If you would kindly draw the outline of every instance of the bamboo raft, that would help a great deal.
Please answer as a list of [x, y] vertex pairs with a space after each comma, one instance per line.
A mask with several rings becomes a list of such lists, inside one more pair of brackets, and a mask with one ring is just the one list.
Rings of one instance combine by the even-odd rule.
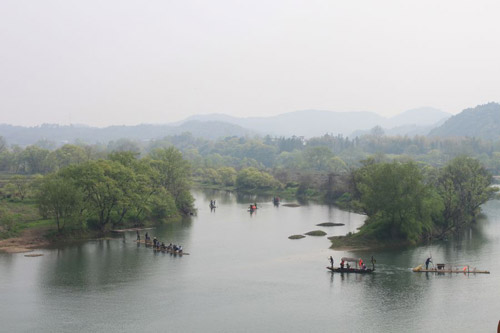
[[190, 254], [183, 251], [182, 252], [171, 250], [173, 249], [162, 249], [154, 248], [153, 245], [153, 241], [149, 240], [136, 240], [136, 243], [144, 244], [148, 247], [153, 247], [153, 251], [158, 252], [164, 252], [173, 254], [178, 255], [190, 255]]
[[475, 268], [471, 269], [470, 267], [466, 266], [465, 265], [465, 269], [449, 268], [448, 269], [444, 268], [439, 269], [437, 268], [425, 269], [420, 265], [412, 269], [413, 272], [417, 272], [436, 273], [443, 273], [441, 274], [448, 273], [454, 273], [459, 274], [457, 273], [470, 274], [490, 274], [490, 272], [485, 270], [478, 270]]
[[153, 243], [153, 241], [151, 240], [136, 240], [136, 243], [139, 243], [148, 245], [152, 245]]
[[159, 249], [153, 248], [153, 251], [158, 252], [170, 253], [171, 254], [183, 256], [181, 255], [190, 255], [190, 254], [183, 251], [182, 252], [166, 249]]

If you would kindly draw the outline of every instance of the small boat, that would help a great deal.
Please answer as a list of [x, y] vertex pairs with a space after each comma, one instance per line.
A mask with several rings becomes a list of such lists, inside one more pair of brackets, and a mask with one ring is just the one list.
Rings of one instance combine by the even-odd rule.
[[369, 268], [365, 269], [353, 268], [341, 268], [339, 267], [335, 268], [329, 267], [325, 267], [332, 272], [343, 273], [352, 273], [365, 274], [369, 274], [374, 272], [374, 270]]
[[490, 272], [485, 270], [478, 270], [474, 267], [475, 268], [468, 267], [470, 266], [465, 266], [462, 268], [448, 266], [444, 264], [437, 264], [437, 267], [429, 268], [431, 269], [425, 269], [422, 264], [412, 269], [413, 272], [417, 272], [436, 273], [440, 274], [449, 273], [477, 274], [490, 274]]
[[330, 266], [331, 267], [325, 267], [332, 272], [343, 273], [349, 273], [368, 274], [373, 273], [375, 270], [375, 260], [372, 256], [372, 268], [358, 268], [358, 263], [360, 259], [346, 257], [342, 257], [341, 260], [347, 263], [351, 262], [355, 263], [355, 267], [338, 267], [334, 268]]
[[247, 211], [252, 213], [258, 209], [259, 208], [255, 205], [251, 205], [247, 210]]

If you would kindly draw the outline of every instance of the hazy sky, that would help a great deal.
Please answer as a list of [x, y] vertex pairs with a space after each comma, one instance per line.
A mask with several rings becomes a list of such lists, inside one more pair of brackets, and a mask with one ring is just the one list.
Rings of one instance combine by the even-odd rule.
[[265, 116], [306, 109], [318, 109], [336, 111], [372, 111], [388, 116], [416, 107], [431, 106], [453, 113], [491, 101], [500, 101], [500, 2], [483, 0], [355, 1], [313, 0], [260, 1], [124, 0], [104, 1], [0, 0], [0, 123], [35, 125], [43, 123], [79, 123], [102, 126], [114, 124], [164, 123], [180, 120], [192, 114], [224, 113], [236, 116]]

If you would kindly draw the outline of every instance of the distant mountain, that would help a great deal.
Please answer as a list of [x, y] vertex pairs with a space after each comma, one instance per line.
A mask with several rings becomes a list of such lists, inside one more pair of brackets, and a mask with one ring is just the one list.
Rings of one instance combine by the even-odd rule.
[[469, 108], [454, 116], [449, 119], [442, 125], [432, 130], [429, 134], [430, 136], [445, 137], [460, 137], [458, 136], [474, 137], [489, 140], [500, 140], [500, 104], [496, 103], [487, 103], [489, 104], [480, 105], [473, 108]]
[[[186, 121], [194, 120], [201, 121], [216, 120], [235, 124], [256, 131], [263, 135], [269, 134], [275, 136], [303, 136], [308, 137], [321, 136], [327, 133], [349, 135], [353, 133], [365, 132], [378, 125], [384, 128], [401, 127], [398, 133], [403, 135], [412, 133], [427, 134], [434, 124], [450, 117], [451, 114], [429, 107], [406, 111], [392, 118], [386, 118], [372, 112], [337, 112], [317, 110], [309, 110], [297, 111], [269, 117], [258, 117], [238, 118], [220, 114], [198, 115], [187, 118]], [[404, 127], [409, 128], [406, 133]]]
[[[390, 136], [405, 136], [412, 137], [417, 135], [422, 136], [428, 135], [430, 131], [440, 126], [453, 115], [434, 108], [425, 107], [423, 108], [413, 109], [404, 112], [387, 120], [385, 124], [386, 128], [383, 128], [385, 135]], [[362, 136], [370, 133], [370, 130], [360, 130], [353, 132], [352, 136]]]
[[256, 133], [250, 130], [245, 129], [237, 125], [215, 121], [204, 122], [196, 121], [187, 121], [178, 126], [166, 125], [158, 125], [144, 124], [133, 126], [112, 126], [104, 128], [99, 128], [84, 126], [78, 126], [72, 125], [66, 126], [47, 124], [34, 127], [25, 127], [0, 124], [0, 136], [4, 137], [10, 145], [14, 144], [25, 146], [32, 144], [40, 140], [45, 140], [52, 141], [58, 144], [70, 143], [76, 140], [81, 140], [88, 143], [106, 143], [112, 140], [117, 140], [122, 138], [126, 138], [134, 140], [148, 140], [160, 138], [170, 135], [176, 135], [185, 132], [190, 132], [196, 137], [200, 137], [208, 139], [216, 139], [220, 137], [255, 135]]
[[221, 114], [201, 115], [192, 116], [183, 121], [171, 124], [158, 125], [144, 124], [133, 126], [112, 126], [103, 128], [75, 125], [66, 126], [46, 124], [34, 127], [26, 127], [7, 125], [0, 125], [0, 136], [4, 137], [9, 144], [17, 144], [23, 146], [29, 145], [41, 140], [53, 141], [57, 144], [70, 143], [79, 140], [89, 143], [106, 143], [110, 141], [125, 138], [136, 140], [149, 140], [189, 132], [194, 136], [209, 139], [215, 139], [228, 136], [247, 136], [260, 135], [283, 136], [287, 137], [294, 136], [314, 137], [329, 134], [349, 136], [353, 134], [366, 133], [375, 126], [381, 126], [388, 135], [405, 135], [426, 134], [435, 122], [447, 119], [450, 115], [439, 110], [431, 108], [422, 108], [407, 111], [392, 118], [386, 118], [372, 112], [337, 112], [318, 110], [306, 110], [292, 112], [270, 117], [257, 117], [239, 118]]
[[187, 118], [187, 120], [195, 119], [201, 121], [212, 119], [229, 122], [255, 131], [262, 135], [283, 136], [300, 136], [311, 137], [323, 135], [327, 133], [342, 134], [348, 135], [353, 131], [360, 128], [370, 128], [384, 121], [384, 118], [374, 113], [368, 112], [336, 112], [317, 110], [302, 110], [269, 117], [256, 117], [240, 118], [217, 114], [207, 115], [199, 115]]
[[425, 127], [434, 126], [438, 123], [443, 122], [452, 116], [452, 114], [430, 107], [422, 107], [420, 108], [412, 109], [401, 113], [393, 117], [389, 118], [384, 127], [390, 128], [397, 127], [406, 126], [410, 125], [419, 127], [423, 126]]

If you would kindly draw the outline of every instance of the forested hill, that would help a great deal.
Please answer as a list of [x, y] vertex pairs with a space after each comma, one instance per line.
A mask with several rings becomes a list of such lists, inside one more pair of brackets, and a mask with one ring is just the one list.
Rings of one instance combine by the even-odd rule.
[[63, 126], [59, 125], [46, 124], [34, 127], [25, 127], [0, 124], [0, 135], [10, 144], [15, 144], [24, 146], [33, 144], [41, 140], [45, 140], [53, 142], [59, 145], [65, 143], [70, 143], [80, 140], [87, 143], [106, 143], [110, 141], [125, 138], [136, 140], [148, 140], [161, 138], [171, 135], [177, 135], [186, 132], [191, 132], [193, 136], [208, 139], [215, 139], [230, 136], [242, 136], [255, 134], [255, 132], [243, 128], [237, 125], [215, 121], [206, 122], [190, 121], [177, 126], [169, 125], [158, 125], [144, 124], [133, 126], [112, 126], [104, 128], [100, 128], [74, 125]]
[[460, 113], [450, 118], [442, 125], [432, 130], [429, 134], [430, 136], [443, 137], [473, 137], [488, 140], [500, 140], [500, 104], [496, 103], [487, 103], [489, 104], [480, 105], [473, 108], [466, 109]]

